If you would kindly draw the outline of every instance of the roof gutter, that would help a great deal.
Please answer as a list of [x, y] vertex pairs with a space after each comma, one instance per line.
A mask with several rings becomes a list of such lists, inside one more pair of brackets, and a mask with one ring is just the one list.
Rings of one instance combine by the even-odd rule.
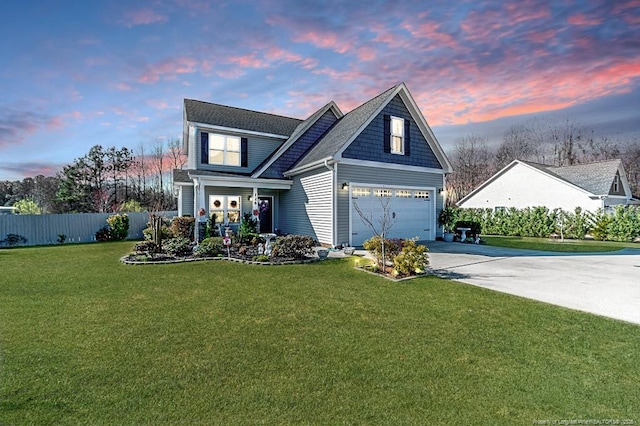
[[285, 172], [283, 174], [286, 178], [297, 174], [315, 169], [319, 167], [325, 166], [330, 170], [334, 170], [328, 166], [329, 162], [331, 161], [335, 162], [332, 157], [326, 157], [326, 158], [309, 164], [304, 166], [292, 169]]

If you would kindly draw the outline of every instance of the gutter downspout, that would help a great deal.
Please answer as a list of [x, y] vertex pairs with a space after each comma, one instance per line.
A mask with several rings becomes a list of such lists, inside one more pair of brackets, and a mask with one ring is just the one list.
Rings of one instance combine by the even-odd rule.
[[324, 165], [328, 170], [332, 172], [332, 203], [331, 207], [332, 227], [332, 241], [331, 243], [333, 247], [336, 247], [337, 231], [337, 217], [336, 213], [337, 211], [336, 207], [337, 199], [337, 164], [334, 164], [334, 168], [329, 165], [329, 159], [324, 159]]

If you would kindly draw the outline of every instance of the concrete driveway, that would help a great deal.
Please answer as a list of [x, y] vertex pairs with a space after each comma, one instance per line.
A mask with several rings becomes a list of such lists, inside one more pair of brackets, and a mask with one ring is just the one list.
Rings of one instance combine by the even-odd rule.
[[430, 253], [430, 264], [434, 271], [439, 275], [477, 286], [633, 323], [640, 324], [640, 249], [625, 249], [611, 253], [583, 254], [556, 253], [528, 250], [522, 250], [457, 243], [427, 242]]

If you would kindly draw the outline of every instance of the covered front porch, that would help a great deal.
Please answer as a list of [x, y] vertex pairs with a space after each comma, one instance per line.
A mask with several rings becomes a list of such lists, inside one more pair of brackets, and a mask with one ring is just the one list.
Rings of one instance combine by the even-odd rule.
[[178, 198], [178, 216], [194, 216], [198, 222], [206, 222], [215, 213], [215, 222], [223, 227], [227, 227], [237, 233], [243, 216], [250, 213], [258, 222], [259, 233], [273, 233], [278, 231], [278, 223], [279, 217], [278, 206], [280, 192], [291, 189], [292, 182], [288, 180], [268, 179], [258, 179], [247, 176], [197, 171], [187, 171], [181, 174], [182, 180], [174, 182]]

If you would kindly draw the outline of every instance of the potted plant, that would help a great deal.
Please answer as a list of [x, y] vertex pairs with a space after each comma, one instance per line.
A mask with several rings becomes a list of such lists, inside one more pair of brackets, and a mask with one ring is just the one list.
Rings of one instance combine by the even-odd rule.
[[438, 217], [438, 222], [440, 226], [444, 227], [444, 233], [443, 238], [445, 242], [452, 242], [454, 238], [454, 234], [453, 230], [456, 220], [456, 210], [450, 207], [445, 207], [447, 208], [442, 209]]

